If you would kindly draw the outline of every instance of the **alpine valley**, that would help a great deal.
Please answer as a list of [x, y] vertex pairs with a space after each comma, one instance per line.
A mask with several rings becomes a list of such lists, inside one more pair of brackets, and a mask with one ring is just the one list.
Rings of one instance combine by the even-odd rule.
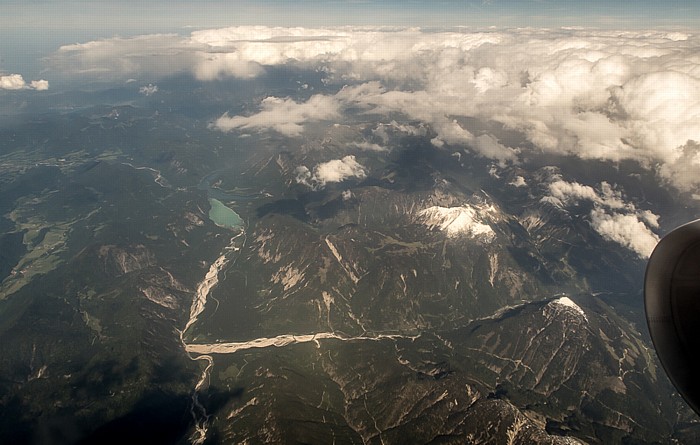
[[[529, 149], [516, 162], [489, 157], [469, 144], [451, 143], [435, 125], [405, 114], [347, 107], [342, 115], [308, 121], [296, 136], [284, 131], [220, 131], [214, 122], [225, 113], [251, 115], [274, 98], [287, 97], [299, 104], [317, 94], [337, 93], [343, 86], [326, 81], [324, 72], [274, 66], [254, 78], [199, 81], [184, 73], [164, 78], [148, 91], [138, 82], [70, 92], [5, 91], [0, 139], [0, 442], [19, 444], [119, 443], [510, 444], [698, 443], [700, 422], [675, 392], [659, 364], [647, 332], [641, 303], [646, 251], [626, 238], [612, 236], [606, 227], [630, 218], [650, 231], [651, 242], [697, 212], [697, 202], [661, 183], [654, 172], [632, 160], [609, 162]], [[451, 123], [471, 130], [478, 145], [482, 135], [529, 145], [518, 131], [495, 121], [458, 118]]]

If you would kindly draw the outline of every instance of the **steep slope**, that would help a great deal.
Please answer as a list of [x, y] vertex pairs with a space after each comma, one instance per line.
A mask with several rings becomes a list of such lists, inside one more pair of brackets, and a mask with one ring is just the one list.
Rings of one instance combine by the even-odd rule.
[[598, 299], [579, 297], [588, 306], [580, 306], [571, 298], [564, 296], [551, 300], [529, 303], [454, 330], [409, 336], [318, 338], [307, 343], [300, 339], [277, 347], [246, 349], [215, 356], [217, 370], [212, 375], [211, 392], [234, 391], [239, 395], [225, 402], [212, 424], [213, 436], [228, 442], [259, 441], [263, 443], [329, 442], [344, 443], [526, 443], [655, 443], [673, 435], [674, 424], [657, 413], [681, 408], [682, 403], [666, 381], [658, 378], [659, 367], [635, 329], [614, 314], [609, 306]]

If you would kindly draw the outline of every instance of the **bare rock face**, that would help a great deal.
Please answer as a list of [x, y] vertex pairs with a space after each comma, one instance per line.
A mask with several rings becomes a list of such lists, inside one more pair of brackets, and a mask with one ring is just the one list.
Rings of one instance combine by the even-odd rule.
[[587, 442], [573, 437], [564, 437], [557, 435], [548, 434], [543, 427], [529, 418], [509, 402], [496, 399], [481, 399], [471, 406], [458, 429], [453, 433], [452, 437], [447, 437], [442, 440], [436, 440], [430, 443], [453, 444], [465, 443], [484, 444], [505, 444], [509, 445], [534, 444], [561, 445], [581, 445]]
[[137, 245], [126, 248], [120, 247], [113, 245], [105, 245], [100, 247], [99, 252], [99, 258], [103, 263], [105, 271], [114, 273], [117, 276], [140, 270], [151, 266], [155, 264], [155, 257], [152, 252], [143, 245]]
[[[475, 322], [467, 328], [443, 335], [462, 357], [471, 374], [482, 376], [482, 381], [496, 388], [493, 394], [545, 419], [549, 431], [568, 432], [590, 442], [615, 442], [626, 436], [644, 437], [652, 442], [672, 433], [672, 425], [658, 417], [657, 413], [679, 402], [668, 382], [659, 379], [660, 369], [654, 355], [633, 326], [616, 316], [609, 306], [595, 298], [579, 298], [580, 305], [565, 295], [545, 303], [532, 303], [505, 312], [494, 318]], [[629, 408], [630, 400], [636, 400], [634, 411]]]
[[[672, 434], [673, 425], [656, 414], [679, 403], [667, 383], [657, 380], [658, 367], [635, 329], [618, 317], [601, 300], [562, 296], [548, 301], [528, 303], [454, 330], [422, 333], [415, 336], [372, 337], [319, 336], [315, 342], [286, 342], [284, 347], [217, 356], [218, 366], [223, 370], [212, 379], [212, 388], [237, 386], [245, 389], [239, 398], [229, 400], [211, 426], [230, 442], [259, 441], [270, 444], [279, 440], [348, 443], [420, 444], [457, 443], [559, 444], [614, 443], [635, 437], [652, 443]], [[668, 391], [651, 390], [646, 382], [652, 382]], [[635, 411], [629, 408], [630, 400], [635, 400]]]

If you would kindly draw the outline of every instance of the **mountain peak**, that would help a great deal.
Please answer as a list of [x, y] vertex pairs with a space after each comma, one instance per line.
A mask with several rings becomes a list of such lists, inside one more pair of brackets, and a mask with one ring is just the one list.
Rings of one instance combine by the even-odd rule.
[[449, 238], [456, 238], [462, 236], [477, 239], [484, 242], [489, 242], [494, 239], [495, 233], [491, 226], [485, 221], [484, 216], [495, 213], [496, 209], [493, 205], [473, 206], [466, 204], [456, 207], [447, 207], [433, 206], [423, 210], [418, 213], [420, 221], [431, 229], [437, 228], [446, 233]]

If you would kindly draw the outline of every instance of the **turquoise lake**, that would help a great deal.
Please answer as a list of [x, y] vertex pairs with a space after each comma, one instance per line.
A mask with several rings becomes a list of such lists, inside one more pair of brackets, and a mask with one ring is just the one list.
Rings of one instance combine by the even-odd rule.
[[211, 207], [208, 214], [209, 218], [217, 225], [229, 228], [238, 228], [243, 226], [243, 222], [239, 215], [220, 201], [210, 197], [209, 200]]

